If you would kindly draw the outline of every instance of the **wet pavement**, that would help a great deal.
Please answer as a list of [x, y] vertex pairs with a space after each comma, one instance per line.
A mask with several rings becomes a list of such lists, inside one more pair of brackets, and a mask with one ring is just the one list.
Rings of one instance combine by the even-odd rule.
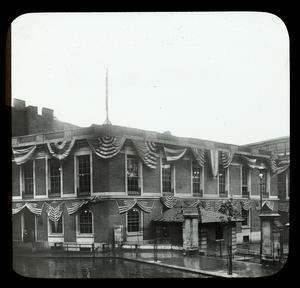
[[25, 276], [54, 278], [56, 277], [79, 278], [85, 277], [98, 278], [144, 278], [197, 277], [204, 278], [209, 276], [216, 277], [258, 277], [271, 276], [279, 271], [280, 267], [272, 265], [267, 266], [255, 263], [233, 260], [233, 271], [232, 276], [228, 275], [228, 268], [227, 257], [222, 258], [210, 256], [203, 256], [196, 253], [184, 255], [182, 251], [166, 250], [158, 250], [156, 260], [152, 250], [134, 250], [126, 249], [121, 250], [117, 249], [114, 251], [93, 254], [88, 252], [84, 253], [80, 252], [69, 252], [57, 251], [36, 253], [27, 251], [24, 255], [26, 257], [20, 257], [22, 254], [14, 258], [14, 270], [20, 274]]
[[[256, 263], [245, 262], [241, 261], [232, 261], [233, 265], [233, 271], [232, 276], [228, 276], [228, 267], [227, 258], [214, 257], [210, 256], [202, 256], [197, 253], [187, 255], [183, 255], [181, 251], [158, 251], [157, 257], [158, 261], [157, 265], [167, 265], [179, 267], [187, 269], [191, 271], [197, 271], [205, 273], [212, 275], [224, 277], [260, 277], [273, 275], [279, 271], [281, 267], [276, 267], [271, 265], [267, 266]], [[149, 251], [144, 251], [140, 250], [137, 254], [133, 251], [120, 251], [115, 254], [121, 257], [129, 259], [134, 259], [141, 260], [153, 263], [154, 261], [154, 256], [153, 252]]]
[[78, 258], [68, 257], [61, 258], [35, 257], [15, 257], [13, 263], [14, 271], [23, 276], [38, 278], [209, 278], [207, 276], [195, 273], [180, 271], [174, 269], [125, 260], [109, 258], [100, 258], [82, 257]]

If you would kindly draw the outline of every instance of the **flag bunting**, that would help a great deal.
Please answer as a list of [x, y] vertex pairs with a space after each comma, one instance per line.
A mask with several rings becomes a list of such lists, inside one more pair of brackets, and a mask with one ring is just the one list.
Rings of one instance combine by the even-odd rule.
[[192, 148], [191, 148], [193, 156], [194, 154], [195, 159], [200, 166], [203, 167], [204, 167], [205, 159], [205, 151], [204, 149]]
[[172, 208], [176, 205], [177, 199], [173, 196], [164, 196], [166, 197], [162, 197], [160, 198], [162, 203], [168, 208]]
[[145, 212], [150, 213], [153, 208], [154, 204], [154, 200], [146, 200], [128, 199], [118, 199], [114, 201], [116, 201], [119, 211], [120, 214], [128, 211], [134, 207], [136, 205]]
[[125, 137], [108, 136], [104, 136], [96, 139], [88, 139], [88, 143], [91, 148], [96, 155], [104, 159], [112, 158], [113, 157], [119, 153], [126, 139]]
[[187, 150], [187, 148], [172, 148], [164, 146], [164, 151], [166, 156], [166, 160], [169, 161], [176, 161], [183, 157]]
[[156, 169], [157, 163], [157, 158], [159, 158], [159, 155], [156, 150], [156, 144], [152, 142], [147, 141], [137, 140], [131, 139], [132, 142], [139, 156], [142, 160], [145, 165], [150, 168], [155, 169]]
[[73, 140], [56, 141], [58, 142], [47, 143], [47, 146], [50, 154], [54, 157], [60, 160], [62, 160], [66, 158], [70, 153], [75, 143], [75, 138], [71, 139]]
[[36, 145], [26, 148], [22, 148], [16, 149], [17, 148], [12, 148], [14, 159], [17, 165], [19, 165], [23, 164], [32, 158], [33, 155], [36, 148]]
[[230, 152], [226, 152], [222, 151], [221, 154], [221, 164], [223, 168], [228, 168], [230, 165], [233, 159], [234, 153]]

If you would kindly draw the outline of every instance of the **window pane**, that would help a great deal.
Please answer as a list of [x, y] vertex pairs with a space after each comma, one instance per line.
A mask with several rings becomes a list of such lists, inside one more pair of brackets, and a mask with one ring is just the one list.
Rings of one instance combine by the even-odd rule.
[[84, 210], [80, 212], [79, 223], [80, 229], [80, 233], [89, 233], [89, 234], [93, 233], [93, 227], [92, 216], [92, 212], [89, 210]]
[[248, 196], [248, 179], [249, 169], [247, 167], [243, 166], [242, 167], [242, 196]]
[[50, 193], [53, 194], [60, 194], [61, 190], [60, 169], [61, 169], [59, 160], [55, 158], [51, 158], [53, 159], [49, 159], [49, 165], [50, 183]]
[[23, 165], [23, 170], [24, 188], [24, 194], [28, 195], [32, 195], [33, 193], [33, 161], [29, 161], [24, 164]]
[[225, 190], [226, 178], [225, 179], [226, 174], [226, 170], [224, 168], [220, 167], [219, 168], [219, 194], [225, 194]]
[[249, 217], [249, 211], [246, 210], [242, 208], [242, 218], [244, 219], [242, 223], [242, 225], [249, 225], [248, 219]]
[[139, 177], [138, 170], [138, 159], [136, 156], [128, 155], [127, 158], [127, 187], [128, 191], [132, 191], [136, 192], [139, 191], [138, 182]]
[[198, 194], [200, 193], [201, 177], [200, 179], [201, 173], [201, 167], [193, 163], [192, 180], [193, 178], [193, 192], [194, 194]]
[[78, 188], [79, 192], [90, 192], [90, 155], [84, 155], [82, 156], [77, 156], [78, 162], [78, 178], [79, 176], [78, 183], [79, 187]]
[[138, 232], [140, 229], [140, 213], [138, 209], [134, 208], [129, 211], [128, 210], [127, 219], [128, 232]]
[[55, 223], [49, 219], [50, 225], [50, 233], [53, 234], [59, 234], [63, 233], [62, 230], [62, 217], [61, 217], [58, 222], [57, 225], [57, 227], [55, 227]]
[[284, 172], [279, 174], [278, 175], [278, 193], [281, 197], [285, 197], [286, 195], [286, 173]]

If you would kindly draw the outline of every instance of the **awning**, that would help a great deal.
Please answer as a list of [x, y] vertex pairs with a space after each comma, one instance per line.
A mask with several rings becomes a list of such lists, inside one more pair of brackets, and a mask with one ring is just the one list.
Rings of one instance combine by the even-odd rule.
[[[189, 210], [192, 208], [183, 208], [176, 207], [169, 209], [161, 214], [160, 216], [152, 220], [155, 222], [166, 222], [170, 223], [171, 222], [180, 223], [184, 222], [184, 215], [189, 216], [192, 212], [193, 216], [195, 212], [196, 211], [199, 217], [198, 211], [195, 207], [194, 209], [196, 210], [191, 211]], [[226, 215], [218, 212], [215, 212], [200, 208], [200, 212], [201, 214], [199, 218], [199, 222], [204, 224], [209, 223], [218, 223], [222, 222], [222, 219], [226, 218]], [[234, 218], [233, 217], [232, 222], [240, 222], [244, 220], [241, 218]]]

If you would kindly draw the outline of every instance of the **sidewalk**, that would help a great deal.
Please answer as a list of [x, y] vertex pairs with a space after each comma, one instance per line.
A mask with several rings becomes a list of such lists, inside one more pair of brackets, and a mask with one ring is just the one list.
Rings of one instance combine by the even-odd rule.
[[[238, 261], [233, 260], [233, 271], [232, 275], [228, 275], [227, 270], [227, 258], [216, 257], [199, 255], [198, 253], [183, 255], [182, 251], [166, 250], [158, 250], [157, 255], [157, 261], [154, 263], [154, 257], [153, 250], [138, 250], [138, 254], [134, 249], [130, 250], [120, 250], [105, 252], [106, 253], [100, 252], [94, 254], [95, 258], [112, 257], [145, 263], [193, 272], [216, 277], [227, 277], [231, 278], [242, 277], [258, 277], [271, 276], [281, 269], [271, 266], [267, 267], [261, 264]], [[93, 256], [91, 253], [65, 252], [48, 252], [44, 252], [34, 253], [35, 252], [27, 253], [22, 253], [22, 255], [32, 257], [41, 257], [76, 258], [83, 257], [92, 258]]]
[[179, 251], [158, 251], [157, 256], [158, 261], [154, 263], [154, 258], [153, 251], [138, 251], [137, 258], [135, 251], [120, 251], [115, 253], [115, 256], [132, 260], [136, 260], [158, 265], [195, 272], [218, 277], [228, 277], [232, 278], [239, 277], [256, 277], [271, 276], [281, 269], [280, 268], [270, 267], [272, 266], [267, 267], [257, 263], [253, 263], [237, 261], [232, 261], [233, 265], [233, 272], [231, 276], [227, 274], [227, 259], [216, 257], [204, 256], [197, 254], [184, 255]]

